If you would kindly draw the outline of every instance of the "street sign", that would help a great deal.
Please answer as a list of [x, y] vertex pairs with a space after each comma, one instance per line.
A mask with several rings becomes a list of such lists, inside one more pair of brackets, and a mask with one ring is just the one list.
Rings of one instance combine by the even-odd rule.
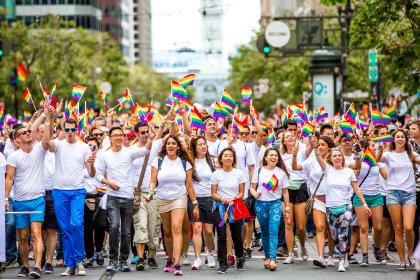
[[321, 19], [302, 19], [297, 21], [298, 25], [297, 24], [298, 36], [298, 45], [301, 46], [321, 46], [323, 43], [323, 38], [322, 31], [323, 33], [322, 23]]
[[290, 38], [290, 30], [288, 26], [284, 23], [280, 21], [272, 21], [267, 27], [265, 31], [265, 38], [269, 45], [276, 48], [280, 48], [284, 46], [289, 42]]

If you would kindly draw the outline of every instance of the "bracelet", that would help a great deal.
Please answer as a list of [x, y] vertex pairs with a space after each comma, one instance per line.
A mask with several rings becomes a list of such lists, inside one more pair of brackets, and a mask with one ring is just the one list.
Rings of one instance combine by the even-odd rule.
[[194, 206], [198, 206], [198, 202], [199, 201], [195, 200], [193, 201], [192, 202], [193, 207]]
[[9, 198], [7, 197], [5, 197], [5, 201], [9, 201]]
[[364, 208], [365, 207], [368, 207], [368, 204], [367, 203], [363, 203]]

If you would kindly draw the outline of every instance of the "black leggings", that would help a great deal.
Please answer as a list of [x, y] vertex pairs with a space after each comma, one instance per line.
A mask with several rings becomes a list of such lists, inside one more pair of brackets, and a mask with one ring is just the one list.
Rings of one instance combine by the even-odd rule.
[[[227, 260], [226, 225], [219, 227], [220, 217], [218, 209], [213, 212], [214, 218], [214, 222], [215, 220], [214, 226], [217, 232], [218, 252], [218, 259], [220, 264], [227, 264]], [[242, 232], [242, 221], [237, 221], [233, 223], [229, 223], [229, 225], [234, 246], [236, 258], [243, 258], [244, 251], [243, 248], [243, 243], [241, 234]]]
[[100, 199], [96, 198], [97, 202], [95, 206], [97, 213], [95, 217], [95, 210], [90, 210], [85, 203], [84, 210], [84, 234], [85, 254], [86, 258], [92, 258], [95, 252], [99, 252], [102, 251], [103, 247], [104, 240], [106, 227], [106, 211], [102, 209], [98, 209], [99, 205], [99, 200]]

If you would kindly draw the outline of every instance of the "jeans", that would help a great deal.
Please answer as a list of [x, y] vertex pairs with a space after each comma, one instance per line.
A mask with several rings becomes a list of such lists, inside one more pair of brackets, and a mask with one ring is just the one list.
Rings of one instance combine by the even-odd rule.
[[[133, 199], [122, 198], [108, 195], [107, 202], [107, 215], [110, 223], [109, 228], [109, 243], [110, 249], [109, 256], [110, 260], [118, 261], [117, 260], [125, 262], [129, 258], [131, 239], [131, 227], [133, 216]], [[121, 241], [119, 241], [119, 237], [121, 234]]]
[[[16, 227], [15, 222], [14, 215], [10, 214], [6, 216], [5, 224], [6, 230], [6, 261], [17, 259], [18, 255], [18, 253], [16, 243]], [[13, 208], [13, 200], [9, 199], [9, 211], [14, 211]]]
[[84, 209], [86, 190], [84, 189], [70, 190], [62, 190], [54, 189], [53, 192], [54, 206], [57, 220], [61, 233], [62, 243], [64, 255], [64, 259], [66, 266], [75, 269], [76, 264], [81, 263], [84, 257], [84, 222], [83, 218], [84, 214]]
[[[227, 257], [226, 228], [226, 224], [221, 227], [218, 226], [221, 220], [219, 212], [217, 208], [213, 211], [214, 222], [214, 226], [217, 232], [217, 239], [218, 247], [217, 245], [218, 252], [217, 254], [220, 265], [221, 264], [227, 265]], [[242, 231], [242, 221], [236, 221], [233, 223], [229, 223], [229, 225], [234, 246], [235, 252], [236, 257], [240, 259], [243, 258], [244, 249], [243, 247], [243, 243], [241, 235]]]
[[281, 199], [271, 201], [266, 201], [256, 200], [255, 207], [256, 214], [261, 227], [262, 239], [263, 247], [266, 258], [272, 260], [276, 260], [277, 247], [278, 243], [278, 231], [282, 215], [281, 204]]

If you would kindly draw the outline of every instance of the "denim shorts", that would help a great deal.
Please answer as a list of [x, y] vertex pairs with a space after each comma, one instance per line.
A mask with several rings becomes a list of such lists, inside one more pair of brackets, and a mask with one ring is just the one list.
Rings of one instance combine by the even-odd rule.
[[[381, 194], [377, 194], [375, 195], [364, 195], [365, 200], [368, 206], [371, 207], [383, 206], [384, 204], [383, 198]], [[356, 194], [353, 198], [353, 205], [354, 207], [359, 206], [363, 206], [363, 203], [362, 203], [357, 195]]]
[[21, 229], [30, 227], [32, 222], [44, 222], [45, 205], [45, 201], [44, 196], [35, 199], [24, 201], [17, 201], [15, 200], [13, 205], [14, 209], [13, 210], [18, 212], [25, 211], [39, 211], [42, 213], [32, 214], [16, 214], [15, 216], [16, 228]]
[[414, 192], [408, 192], [400, 190], [389, 190], [387, 191], [386, 200], [386, 205], [391, 205], [395, 204], [400, 205], [416, 205], [416, 193]]

